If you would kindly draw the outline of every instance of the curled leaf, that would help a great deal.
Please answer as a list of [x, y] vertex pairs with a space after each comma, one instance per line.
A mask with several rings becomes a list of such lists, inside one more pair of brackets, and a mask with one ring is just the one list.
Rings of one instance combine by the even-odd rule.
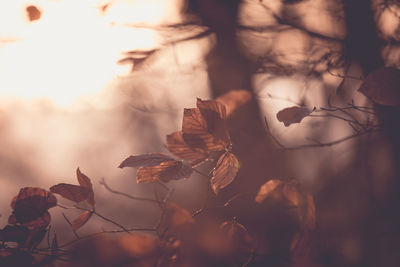
[[158, 165], [163, 162], [166, 161], [170, 161], [172, 158], [170, 156], [160, 153], [149, 153], [151, 154], [146, 154], [131, 156], [125, 159], [119, 166], [119, 168], [129, 167], [154, 166]]
[[196, 166], [205, 161], [209, 157], [209, 153], [204, 149], [197, 147], [192, 147], [184, 140], [183, 133], [180, 131], [167, 135], [167, 141], [168, 149], [171, 153], [180, 158], [189, 161], [192, 166]]
[[302, 120], [304, 118], [311, 114], [315, 109], [315, 108], [311, 111], [310, 112], [307, 108], [294, 106], [292, 107], [286, 108], [278, 112], [276, 116], [277, 116], [278, 121], [283, 122], [286, 127], [287, 127], [294, 123], [300, 123]]
[[83, 226], [90, 218], [92, 216], [92, 212], [88, 211], [85, 211], [81, 213], [75, 220], [71, 222], [71, 228], [74, 230], [76, 230]]
[[172, 160], [161, 162], [159, 166], [154, 166], [140, 167], [137, 172], [137, 183], [144, 182], [151, 182], [160, 181], [167, 182], [172, 180], [176, 180], [184, 178], [189, 178], [193, 172], [192, 168], [180, 161]]
[[76, 173], [78, 181], [80, 185], [81, 186], [88, 189], [89, 193], [89, 195], [86, 200], [93, 208], [94, 204], [95, 206], [94, 193], [92, 185], [90, 178], [81, 172], [79, 168], [77, 168]]
[[86, 187], [75, 185], [63, 183], [61, 183], [51, 187], [50, 190], [53, 194], [54, 193], [58, 194], [67, 199], [77, 203], [81, 202], [88, 199], [90, 197], [91, 193], [90, 189]]
[[282, 184], [282, 181], [274, 179], [272, 179], [262, 185], [259, 190], [255, 198], [255, 201], [258, 203], [262, 203], [278, 186]]
[[18, 195], [13, 200], [11, 205], [14, 209], [12, 215], [9, 217], [13, 217], [15, 221], [22, 224], [30, 222], [42, 216], [46, 213], [48, 209], [57, 205], [57, 200], [52, 193], [40, 188], [34, 187], [26, 187], [21, 189]]
[[232, 90], [216, 98], [216, 101], [220, 103], [225, 104], [224, 105], [226, 109], [226, 115], [228, 116], [241, 106], [247, 103], [251, 100], [252, 94], [250, 91], [246, 90]]
[[219, 190], [224, 188], [232, 182], [236, 176], [239, 168], [239, 163], [235, 155], [229, 152], [227, 152], [220, 156], [213, 172], [213, 176], [211, 179], [211, 186], [214, 192], [218, 195]]
[[369, 98], [373, 102], [381, 105], [388, 106], [395, 106], [400, 105], [400, 70], [392, 67], [382, 67], [375, 70], [368, 74], [360, 86], [359, 91]]

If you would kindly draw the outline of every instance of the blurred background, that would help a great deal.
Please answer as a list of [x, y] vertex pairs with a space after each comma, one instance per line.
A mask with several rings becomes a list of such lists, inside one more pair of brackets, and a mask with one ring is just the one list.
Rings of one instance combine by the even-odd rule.
[[[385, 262], [382, 266], [397, 266], [396, 241], [375, 230], [384, 228], [395, 231], [395, 220], [398, 216], [392, 213], [398, 173], [398, 143], [390, 122], [382, 135], [369, 135], [332, 145], [323, 145], [364, 131], [369, 122], [377, 124], [382, 114], [396, 114], [397, 110], [384, 111], [377, 116], [351, 108], [342, 120], [334, 116], [307, 117], [300, 123], [286, 127], [275, 118], [278, 111], [291, 106], [330, 108], [352, 105], [372, 108], [370, 101], [357, 90], [367, 73], [382, 66], [399, 67], [400, 2], [386, 0], [241, 0], [113, 0], [0, 0], [0, 201], [1, 225], [5, 225], [11, 210], [9, 204], [22, 186], [48, 187], [61, 182], [76, 184], [75, 170], [78, 166], [93, 181], [98, 210], [130, 227], [150, 226], [158, 221], [159, 208], [150, 203], [137, 203], [115, 196], [98, 184], [104, 178], [111, 187], [138, 196], [153, 196], [154, 184], [135, 184], [135, 170], [116, 168], [128, 155], [155, 152], [167, 153], [165, 136], [181, 128], [183, 108], [195, 106], [196, 97], [210, 99], [233, 89], [253, 90], [255, 99], [230, 121], [234, 152], [238, 154], [241, 169], [235, 182], [221, 193], [217, 202], [227, 200], [241, 190], [252, 192], [269, 179], [298, 179], [304, 188], [313, 194], [316, 201], [322, 257], [333, 266], [379, 266], [374, 264]], [[192, 212], [202, 205], [207, 189], [207, 180], [194, 174], [190, 179], [171, 182], [167, 185], [176, 189], [172, 199]], [[52, 211], [54, 227], [62, 230], [59, 238], [67, 238], [71, 235], [59, 211]], [[227, 213], [240, 214], [250, 227], [256, 215], [243, 210], [248, 209], [246, 201]], [[92, 220], [80, 231], [93, 232], [109, 225], [99, 220]], [[349, 118], [360, 123], [358, 131], [348, 122]], [[312, 145], [303, 149], [282, 149], [282, 144], [285, 148]]]

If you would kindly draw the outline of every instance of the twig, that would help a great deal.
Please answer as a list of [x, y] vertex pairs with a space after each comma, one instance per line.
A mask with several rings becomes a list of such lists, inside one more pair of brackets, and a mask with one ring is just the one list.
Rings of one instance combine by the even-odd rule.
[[80, 238], [76, 231], [72, 228], [72, 224], [65, 214], [63, 212], [62, 214], [63, 216], [71, 228], [71, 230], [72, 230], [74, 234], [77, 239], [81, 239]]

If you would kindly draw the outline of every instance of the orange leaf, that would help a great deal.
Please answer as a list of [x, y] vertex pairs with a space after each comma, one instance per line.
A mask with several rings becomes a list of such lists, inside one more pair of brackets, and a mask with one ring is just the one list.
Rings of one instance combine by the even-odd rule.
[[56, 193], [67, 199], [77, 203], [81, 202], [88, 199], [90, 196], [90, 191], [91, 190], [86, 187], [76, 185], [61, 183], [51, 187], [50, 190], [51, 192]]
[[80, 185], [81, 186], [87, 188], [89, 191], [89, 195], [87, 199], [86, 199], [89, 204], [93, 207], [95, 205], [94, 194], [92, 184], [90, 178], [81, 172], [79, 168], [77, 168], [76, 173], [78, 181]]
[[168, 150], [173, 154], [182, 159], [189, 161], [192, 166], [196, 166], [205, 161], [209, 156], [208, 152], [202, 148], [194, 147], [189, 146], [184, 139], [182, 131], [178, 131], [171, 134], [167, 136], [167, 140]]
[[227, 152], [220, 156], [213, 172], [213, 176], [211, 179], [211, 185], [214, 192], [218, 194], [219, 190], [224, 188], [232, 182], [236, 176], [238, 171], [239, 163], [235, 155], [229, 152]]
[[390, 67], [382, 67], [378, 69], [373, 71], [367, 75], [360, 87], [358, 90], [370, 99], [375, 103], [386, 106], [395, 106], [400, 105], [400, 70]]
[[292, 107], [286, 108], [278, 112], [276, 116], [277, 116], [278, 121], [283, 122], [286, 127], [287, 127], [294, 123], [300, 123], [302, 120], [304, 118], [311, 114], [315, 109], [315, 108], [311, 111], [310, 112], [307, 108], [294, 106]]
[[253, 250], [254, 252], [253, 244], [252, 240], [247, 230], [243, 225], [239, 223], [234, 219], [234, 220], [223, 222], [220, 227], [220, 229], [225, 237], [226, 241], [229, 245], [231, 252], [238, 263], [237, 266], [243, 266], [244, 263], [249, 261], [252, 256]]
[[194, 220], [190, 213], [185, 209], [181, 207], [175, 203], [168, 203], [166, 209], [165, 215], [162, 226], [171, 234], [176, 234], [181, 232], [185, 232], [188, 228], [194, 224]]
[[160, 153], [149, 153], [151, 154], [146, 154], [131, 156], [124, 160], [119, 166], [119, 168], [129, 167], [154, 166], [158, 165], [163, 162], [173, 160], [170, 156]]
[[88, 211], [85, 211], [81, 213], [75, 220], [71, 222], [71, 228], [74, 230], [76, 230], [83, 226], [90, 218], [92, 216], [92, 212]]
[[262, 203], [276, 188], [282, 184], [282, 181], [274, 179], [272, 179], [262, 185], [259, 190], [255, 198], [255, 201], [258, 203]]
[[226, 115], [228, 116], [233, 113], [236, 109], [243, 105], [247, 103], [251, 100], [252, 94], [250, 91], [246, 90], [232, 90], [216, 98], [216, 102], [217, 101], [225, 105], [226, 111]]
[[153, 255], [157, 253], [160, 248], [160, 241], [155, 237], [150, 235], [138, 234], [132, 234], [123, 236], [117, 241], [124, 251], [128, 253], [128, 255], [134, 258], [139, 258], [148, 257]]
[[187, 165], [180, 161], [172, 160], [161, 162], [159, 166], [154, 166], [140, 167], [137, 172], [137, 183], [144, 182], [151, 182], [160, 181], [167, 182], [172, 180], [176, 180], [184, 178], [189, 178], [193, 172], [192, 167]]
[[16, 222], [23, 224], [30, 222], [42, 216], [48, 209], [57, 205], [57, 200], [54, 195], [50, 192], [40, 188], [34, 187], [26, 187], [21, 189], [17, 197], [12, 200], [12, 206], [14, 209], [12, 216], [14, 216]]

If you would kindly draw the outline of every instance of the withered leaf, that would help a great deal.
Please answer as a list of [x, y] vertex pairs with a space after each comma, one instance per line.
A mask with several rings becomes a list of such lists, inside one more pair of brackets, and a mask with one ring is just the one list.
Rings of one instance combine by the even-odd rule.
[[255, 198], [255, 201], [258, 203], [262, 203], [278, 186], [282, 185], [282, 181], [280, 180], [272, 179], [262, 185], [259, 190]]
[[229, 152], [225, 152], [219, 159], [213, 172], [213, 176], [211, 179], [211, 186], [214, 192], [218, 195], [219, 190], [224, 188], [232, 182], [236, 176], [238, 171], [239, 165], [238, 160], [235, 155]]
[[74, 230], [76, 230], [83, 226], [90, 218], [92, 216], [92, 212], [90, 211], [85, 211], [81, 213], [76, 219], [71, 222], [71, 228]]
[[154, 166], [140, 167], [137, 172], [137, 183], [144, 182], [151, 182], [160, 181], [167, 182], [172, 180], [176, 180], [184, 178], [189, 178], [193, 171], [191, 166], [187, 165], [180, 161], [174, 160], [170, 160], [162, 162], [158, 166]]
[[161, 153], [149, 153], [151, 154], [146, 154], [131, 156], [125, 159], [119, 166], [119, 168], [130, 167], [140, 167], [144, 166], [145, 167], [150, 166], [154, 166], [158, 165], [163, 162], [172, 160], [173, 159], [169, 156]]
[[293, 106], [293, 107], [286, 108], [278, 112], [276, 116], [277, 116], [278, 121], [283, 122], [286, 127], [287, 127], [294, 123], [300, 123], [302, 120], [304, 118], [311, 114], [315, 109], [315, 108], [311, 111], [306, 108]]
[[235, 260], [238, 263], [237, 266], [242, 266], [249, 261], [252, 256], [253, 250], [254, 252], [253, 244], [252, 240], [247, 230], [243, 225], [239, 223], [234, 219], [234, 220], [223, 222], [220, 227], [220, 231], [221, 230], [230, 248], [230, 252], [232, 253]]
[[52, 193], [56, 193], [67, 199], [77, 203], [81, 202], [88, 199], [89, 198], [91, 194], [91, 190], [89, 188], [77, 185], [68, 184], [64, 183], [60, 183], [51, 187], [50, 190]]
[[209, 153], [204, 149], [197, 147], [192, 147], [188, 145], [184, 139], [182, 131], [178, 131], [171, 134], [167, 136], [167, 141], [168, 149], [171, 153], [180, 158], [189, 161], [192, 166], [196, 166], [205, 161], [209, 157]]
[[167, 230], [169, 234], [175, 234], [184, 232], [188, 230], [188, 228], [194, 224], [194, 220], [190, 213], [185, 209], [175, 203], [168, 203], [166, 207], [166, 210], [164, 219], [162, 222], [162, 227]]
[[392, 67], [382, 67], [375, 70], [368, 74], [360, 86], [359, 91], [369, 98], [373, 102], [381, 105], [388, 106], [395, 106], [400, 105], [400, 70]]
[[86, 200], [93, 208], [94, 204], [95, 206], [94, 193], [92, 185], [90, 178], [81, 172], [79, 168], [77, 168], [76, 173], [78, 181], [80, 185], [81, 186], [87, 188], [89, 191], [89, 195]]
[[252, 93], [250, 91], [246, 90], [232, 90], [216, 98], [216, 101], [220, 103], [225, 104], [224, 105], [226, 109], [226, 115], [228, 116], [231, 114], [241, 106], [244, 105], [250, 101], [252, 97]]
[[26, 187], [22, 188], [16, 198], [14, 198], [12, 202], [13, 212], [11, 216], [15, 216], [15, 221], [22, 224], [30, 222], [40, 217], [47, 212], [48, 209], [57, 205], [57, 200], [54, 195], [50, 192], [40, 188], [34, 187]]
[[150, 235], [138, 234], [135, 233], [130, 235], [125, 235], [118, 239], [118, 243], [125, 252], [130, 256], [134, 258], [142, 258], [151, 256], [157, 254], [160, 248], [160, 240], [155, 237]]

